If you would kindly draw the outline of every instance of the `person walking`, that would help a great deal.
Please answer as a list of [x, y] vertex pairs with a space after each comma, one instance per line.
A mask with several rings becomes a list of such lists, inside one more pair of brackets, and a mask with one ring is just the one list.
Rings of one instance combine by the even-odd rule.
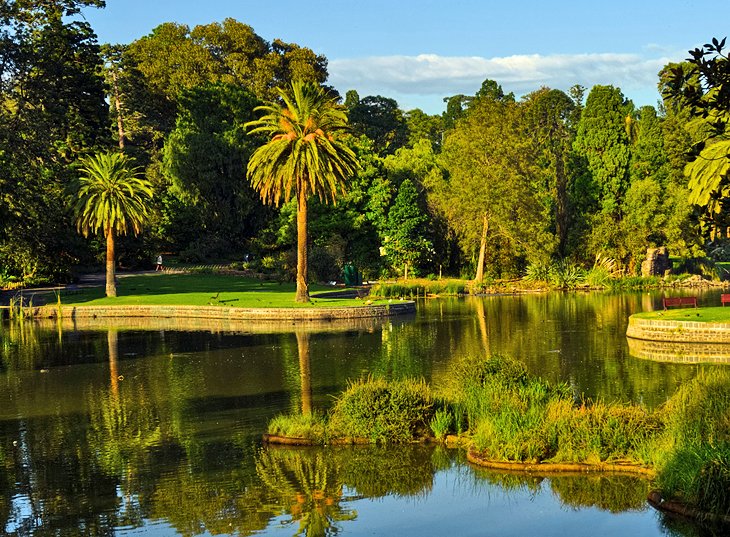
[[158, 255], [156, 263], [156, 266], [155, 271], [162, 271], [163, 269], [162, 259], [162, 255]]

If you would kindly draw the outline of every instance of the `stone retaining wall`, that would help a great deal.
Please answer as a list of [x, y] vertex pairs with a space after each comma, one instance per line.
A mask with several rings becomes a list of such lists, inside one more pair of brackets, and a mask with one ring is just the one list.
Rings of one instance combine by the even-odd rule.
[[689, 321], [646, 319], [630, 316], [626, 337], [642, 340], [685, 343], [730, 343], [730, 323], [716, 323]]
[[27, 308], [26, 313], [38, 318], [53, 318], [60, 317], [64, 319], [97, 318], [191, 318], [233, 321], [331, 321], [345, 319], [378, 318], [411, 313], [415, 313], [415, 303], [411, 301], [398, 301], [390, 304], [333, 308], [242, 308], [215, 306], [132, 305], [122, 306], [64, 306], [50, 305]]

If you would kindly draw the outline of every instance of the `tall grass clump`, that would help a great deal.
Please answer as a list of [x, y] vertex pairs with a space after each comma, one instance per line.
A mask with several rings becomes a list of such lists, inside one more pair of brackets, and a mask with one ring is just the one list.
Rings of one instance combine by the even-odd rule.
[[415, 380], [409, 379], [394, 381], [371, 377], [350, 384], [347, 390], [338, 397], [329, 415], [331, 435], [338, 437], [365, 438], [376, 443], [399, 443], [408, 442], [428, 434], [430, 424], [435, 412], [435, 405], [430, 388], [423, 380]]
[[465, 281], [459, 280], [439, 280], [435, 281], [421, 280], [423, 281], [387, 283], [389, 282], [379, 282], [372, 286], [369, 294], [374, 297], [389, 298], [416, 298], [430, 296], [457, 296], [465, 294], [467, 286]]
[[545, 418], [549, 403], [564, 400], [569, 402], [574, 399], [570, 389], [566, 384], [551, 385], [542, 379], [528, 376], [524, 365], [511, 358], [496, 355], [477, 360], [464, 362], [457, 367], [454, 374], [455, 385], [451, 395], [456, 400], [456, 408], [463, 409], [468, 428], [473, 434], [473, 441], [475, 449], [494, 459], [525, 461], [534, 461], [549, 458], [556, 449], [554, 438], [548, 437]]
[[659, 464], [657, 483], [665, 497], [677, 499], [702, 511], [718, 515], [730, 516], [730, 373], [725, 371], [702, 372], [691, 382], [684, 385], [666, 404], [662, 410], [665, 416], [666, 431], [661, 449], [662, 459]]
[[277, 415], [268, 423], [268, 433], [274, 435], [296, 438], [301, 438], [309, 440], [313, 443], [324, 443], [327, 439], [327, 421], [323, 415], [317, 412], [308, 414]]
[[724, 443], [719, 445], [706, 444], [699, 446], [680, 448], [667, 460], [657, 478], [657, 483], [665, 497], [676, 499], [703, 512], [721, 516], [730, 517], [730, 444]]
[[557, 448], [552, 457], [553, 462], [582, 462], [593, 463], [621, 461], [647, 465], [652, 463], [657, 439], [664, 429], [662, 420], [656, 413], [652, 413], [637, 405], [584, 401], [578, 406], [571, 406], [566, 400], [555, 403], [551, 403], [547, 413], [548, 435], [556, 441]]
[[717, 445], [730, 443], [730, 372], [714, 370], [710, 372], [702, 371], [696, 378], [682, 386], [677, 392], [663, 407], [667, 429], [665, 440], [665, 451], [669, 452], [676, 448], [685, 447], [695, 447], [707, 444]]
[[431, 420], [430, 425], [431, 430], [436, 438], [439, 440], [443, 440], [452, 430], [454, 419], [452, 412], [447, 409], [438, 409]]

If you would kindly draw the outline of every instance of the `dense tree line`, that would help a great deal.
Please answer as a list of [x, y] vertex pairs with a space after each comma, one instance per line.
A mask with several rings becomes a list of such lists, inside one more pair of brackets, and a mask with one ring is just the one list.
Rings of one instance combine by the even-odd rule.
[[693, 51], [688, 62], [667, 65], [656, 79], [664, 99], [655, 107], [636, 107], [616, 86], [574, 87], [568, 92], [542, 87], [521, 98], [505, 93], [496, 81], [486, 79], [475, 95], [447, 96], [443, 115], [400, 109], [396, 101], [384, 96], [339, 95], [327, 83], [327, 59], [304, 46], [277, 40], [268, 43], [249, 26], [233, 19], [192, 28], [169, 21], [129, 44], [100, 45], [90, 25], [79, 15], [82, 9], [103, 8], [103, 0], [8, 1], [0, 5], [0, 279], [19, 278], [30, 282], [70, 277], [76, 267], [90, 267], [104, 259], [104, 237], [81, 238], [75, 230], [73, 185], [84, 157], [115, 150], [132, 160], [153, 190], [152, 206], [139, 237], [118, 237], [117, 262], [126, 267], [146, 266], [160, 252], [174, 252], [184, 261], [245, 260], [256, 270], [275, 269], [292, 278], [296, 267], [296, 199], [274, 208], [264, 204], [245, 176], [248, 161], [266, 139], [246, 132], [244, 124], [260, 119], [255, 107], [278, 99], [277, 89], [298, 81], [317, 83], [348, 112], [351, 133], [344, 142], [360, 163], [334, 206], [309, 199], [309, 279], [339, 280], [343, 266], [353, 262], [366, 276], [449, 274], [472, 278], [521, 276], [528, 267], [564, 260], [589, 266], [598, 257], [611, 258], [627, 273], [636, 273], [648, 246], [667, 246], [673, 254], [690, 258], [724, 254], [723, 240], [729, 228], [728, 69], [723, 40]]

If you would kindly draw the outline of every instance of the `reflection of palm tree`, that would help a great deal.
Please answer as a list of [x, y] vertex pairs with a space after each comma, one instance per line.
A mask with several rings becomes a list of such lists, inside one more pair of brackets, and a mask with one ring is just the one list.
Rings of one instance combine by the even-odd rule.
[[311, 415], [312, 411], [312, 394], [311, 373], [310, 356], [309, 352], [310, 334], [307, 332], [297, 331], [296, 335], [298, 348], [299, 365], [301, 386], [301, 409], [303, 415]]
[[281, 505], [289, 505], [285, 509], [292, 516], [291, 522], [298, 521], [299, 529], [295, 535], [304, 535], [311, 537], [331, 535], [338, 532], [337, 522], [353, 520], [357, 517], [357, 512], [343, 510], [339, 503], [349, 498], [343, 498], [343, 488], [340, 476], [340, 468], [331, 454], [321, 450], [316, 451], [269, 448], [261, 451], [256, 459], [256, 471], [263, 485], [278, 497]]
[[117, 400], [119, 395], [119, 388], [118, 384], [119, 380], [118, 367], [118, 331], [110, 328], [107, 334], [110, 372], [110, 385], [112, 397]]

